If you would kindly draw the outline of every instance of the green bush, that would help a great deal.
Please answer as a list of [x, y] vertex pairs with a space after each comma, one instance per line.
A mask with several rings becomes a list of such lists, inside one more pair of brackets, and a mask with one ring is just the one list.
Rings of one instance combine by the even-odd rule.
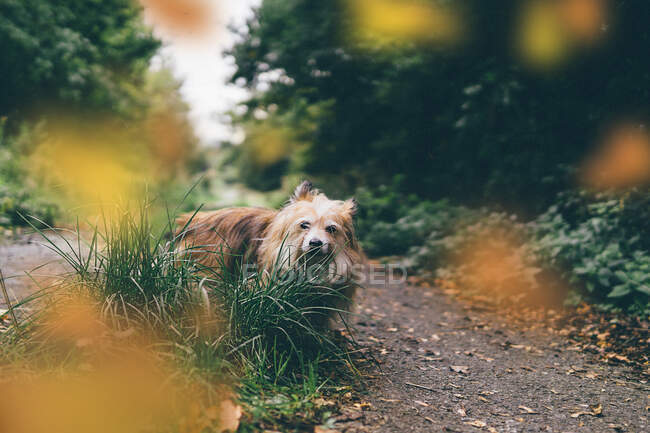
[[634, 190], [621, 198], [612, 194], [602, 194], [592, 195], [586, 192], [569, 192], [560, 194], [556, 203], [529, 225], [536, 239], [532, 249], [543, 264], [561, 271], [564, 278], [581, 293], [606, 308], [617, 306], [638, 313], [650, 313], [650, 256], [648, 252], [648, 194]]
[[507, 293], [507, 286], [519, 285], [521, 293], [548, 290], [547, 275], [557, 275], [571, 288], [567, 298], [573, 302], [583, 299], [597, 304], [604, 309], [622, 309], [634, 314], [648, 314], [650, 310], [650, 205], [650, 194], [644, 191], [631, 191], [622, 195], [576, 191], [561, 193], [545, 213], [527, 223], [521, 222], [514, 215], [454, 205], [446, 201], [419, 201], [413, 197], [402, 198], [393, 188], [383, 187], [373, 194], [366, 190], [359, 191], [360, 207], [359, 238], [369, 256], [404, 255], [407, 267], [420, 274], [450, 278], [471, 287], [483, 284], [474, 275], [478, 268], [485, 265], [485, 253], [466, 251], [480, 244], [481, 250], [499, 252], [499, 260], [506, 263], [498, 279], [489, 279], [490, 290], [499, 291], [500, 287]]
[[29, 127], [25, 125], [21, 126], [19, 133], [9, 138], [5, 135], [5, 122], [0, 120], [0, 226], [22, 226], [27, 224], [22, 215], [31, 215], [41, 221], [51, 225], [60, 213], [60, 209], [56, 202], [40, 191], [37, 184], [26, 172], [24, 168], [25, 157], [33, 148], [41, 131], [40, 126]]

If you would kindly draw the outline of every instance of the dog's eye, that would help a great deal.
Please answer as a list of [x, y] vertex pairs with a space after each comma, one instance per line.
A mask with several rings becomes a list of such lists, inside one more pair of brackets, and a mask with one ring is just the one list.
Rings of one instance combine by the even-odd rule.
[[326, 227], [326, 231], [331, 234], [335, 233], [337, 230], [336, 226], [331, 225], [331, 226]]
[[310, 226], [311, 225], [307, 222], [303, 222], [299, 224], [302, 229], [308, 229]]

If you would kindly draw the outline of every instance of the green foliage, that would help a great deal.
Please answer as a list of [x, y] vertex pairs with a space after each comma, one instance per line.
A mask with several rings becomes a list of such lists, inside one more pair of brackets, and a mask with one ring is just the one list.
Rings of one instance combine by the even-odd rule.
[[246, 359], [254, 364], [272, 361], [272, 371], [285, 369], [298, 361], [298, 365], [320, 353], [336, 353], [339, 349], [330, 336], [326, 325], [331, 313], [339, 312], [345, 314], [336, 306], [343, 301], [341, 291], [318, 283], [318, 279], [308, 279], [306, 274], [276, 270], [268, 278], [256, 273], [251, 276], [219, 275], [220, 281], [211, 288], [222, 303], [227, 315], [232, 344], [246, 354]]
[[650, 255], [648, 251], [648, 191], [634, 191], [621, 198], [608, 193], [594, 195], [584, 192], [569, 192], [559, 195], [558, 202], [531, 224], [536, 240], [533, 250], [543, 263], [562, 271], [565, 278], [573, 285], [582, 289], [587, 296], [607, 307], [614, 305], [627, 308], [640, 314], [649, 308], [650, 290]]
[[158, 43], [142, 23], [139, 4], [130, 0], [89, 0], [85, 1], [67, 0], [62, 1], [42, 0], [1, 0], [0, 5], [0, 50], [3, 54], [3, 61], [0, 67], [0, 74], [3, 78], [0, 87], [0, 115], [6, 115], [19, 110], [32, 110], [35, 103], [39, 109], [48, 108], [43, 106], [64, 101], [85, 109], [92, 108], [110, 109], [124, 114], [132, 109], [136, 99], [137, 89], [150, 58], [158, 47]]
[[[176, 231], [173, 218], [169, 216], [167, 226], [155, 234], [150, 213], [150, 205], [145, 203], [135, 210], [120, 208], [107, 214], [100, 226], [95, 226], [85, 247], [62, 248], [46, 233], [40, 232], [48, 243], [74, 269], [74, 275], [98, 302], [110, 304], [121, 312], [117, 315], [123, 319], [135, 314], [151, 329], [171, 326], [199, 304], [206, 303], [202, 308], [210, 308], [210, 299], [216, 302], [214, 316], [229, 333], [220, 340], [230, 351], [242, 355], [238, 361], [255, 369], [259, 362], [266, 367], [285, 369], [289, 363], [302, 362], [324, 352], [331, 354], [340, 349], [331, 339], [326, 326], [328, 318], [337, 313], [345, 314], [337, 306], [346, 303], [340, 288], [327, 287], [322, 278], [329, 268], [325, 265], [312, 275], [301, 268], [288, 270], [274, 269], [268, 275], [255, 271], [247, 273], [226, 271], [224, 266], [208, 268], [194, 261], [190, 254], [193, 249], [210, 250], [210, 246], [184, 246], [183, 233], [175, 234], [167, 242], [168, 234]], [[223, 262], [225, 253], [221, 251], [212, 251], [218, 262]]]
[[612, 194], [596, 194], [580, 191], [562, 193], [545, 213], [527, 223], [520, 222], [513, 216], [484, 209], [471, 209], [444, 201], [432, 202], [400, 199], [393, 189], [383, 187], [379, 196], [360, 190], [361, 208], [370, 207], [360, 214], [359, 233], [362, 245], [371, 256], [404, 255], [408, 267], [422, 274], [450, 278], [463, 283], [469, 288], [479, 289], [486, 281], [474, 275], [481, 266], [494, 266], [492, 254], [505, 266], [498, 268], [499, 276], [489, 280], [490, 290], [506, 292], [516, 284], [521, 293], [533, 293], [537, 290], [549, 290], [548, 275], [558, 275], [571, 289], [570, 300], [586, 299], [606, 309], [623, 309], [633, 314], [647, 314], [650, 310], [650, 257], [647, 240], [650, 234], [647, 191], [630, 191], [622, 198]]
[[[138, 119], [127, 120], [115, 115], [96, 117], [92, 115], [84, 116], [44, 117], [35, 122], [24, 121], [10, 129], [6, 118], [0, 121], [0, 226], [21, 226], [27, 224], [20, 214], [36, 217], [50, 225], [63, 218], [70, 217], [62, 212], [68, 202], [79, 203], [78, 199], [60, 185], [47, 179], [49, 173], [34, 169], [34, 160], [40, 146], [50, 138], [69, 133], [94, 152], [120, 154], [120, 163], [135, 179], [142, 178], [148, 169], [151, 174], [149, 188], [169, 202], [183, 202], [183, 211], [195, 210], [206, 198], [210, 184], [201, 181], [201, 187], [193, 189], [187, 200], [183, 200], [189, 184], [196, 180], [196, 171], [205, 170], [206, 156], [198, 151], [196, 138], [187, 118], [188, 108], [179, 95], [179, 84], [167, 69], [147, 72], [143, 77], [145, 81], [141, 93], [147, 96], [147, 103], [138, 109]], [[122, 148], [125, 152], [113, 152], [118, 147]], [[76, 143], [70, 142], [71, 149]]]
[[55, 200], [42, 193], [37, 184], [27, 173], [24, 166], [26, 156], [33, 148], [35, 143], [42, 132], [40, 127], [29, 128], [24, 125], [20, 128], [19, 133], [9, 138], [4, 132], [5, 123], [0, 120], [0, 226], [21, 226], [26, 224], [22, 215], [31, 215], [46, 223], [51, 225], [60, 214], [60, 209]]
[[450, 206], [447, 200], [433, 202], [419, 199], [414, 195], [405, 196], [401, 194], [393, 187], [381, 186], [374, 193], [365, 188], [359, 188], [355, 194], [355, 198], [359, 204], [359, 212], [357, 218], [357, 233], [367, 254], [374, 256], [402, 255], [409, 252], [411, 248], [421, 246], [434, 235], [439, 236], [447, 234], [453, 222], [465, 208]]
[[[153, 337], [152, 346], [160, 357], [174, 362], [179, 368], [171, 380], [197, 380], [203, 385], [237, 383], [241, 403], [246, 406], [247, 418], [241, 427], [243, 431], [254, 431], [257, 425], [272, 425], [284, 431], [301, 431], [327, 421], [332, 416], [324, 407], [313, 402], [325, 389], [324, 369], [348, 360], [343, 346], [325, 327], [323, 318], [333, 312], [342, 295], [321, 285], [318, 279], [307, 279], [277, 270], [269, 274], [251, 273], [247, 275], [206, 268], [193, 261], [184, 248], [181, 234], [166, 241], [165, 231], [154, 233], [147, 205], [135, 209], [120, 209], [117, 219], [106, 221], [89, 232], [77, 232], [73, 237], [64, 231], [39, 231], [46, 241], [65, 259], [73, 270], [62, 282], [46, 289], [24, 305], [16, 306], [20, 313], [27, 305], [31, 314], [21, 315], [22, 329], [0, 333], [0, 367], [15, 358], [21, 358], [21, 367], [32, 362], [58, 370], [84, 357], [77, 356], [81, 346], [70, 347], [70, 352], [61, 353], [62, 348], [38, 332], [40, 321], [56, 303], [49, 303], [49, 294], [58, 298], [80, 294], [95, 301], [103, 319], [115, 333], [129, 335], [134, 332]], [[91, 236], [87, 242], [77, 238], [85, 234]], [[169, 218], [167, 230], [173, 228], [173, 218]], [[38, 308], [31, 303], [40, 298]]]
[[[501, 204], [521, 212], [542, 212], [552, 203], [555, 195], [573, 182], [571, 169], [585, 157], [602, 126], [620, 118], [645, 120], [650, 92], [649, 57], [638, 55], [650, 47], [650, 34], [644, 17], [650, 15], [650, 4], [617, 0], [611, 5], [611, 23], [600, 42], [584, 50], [553, 72], [530, 69], [512, 53], [513, 37], [522, 1], [503, 1], [498, 8], [482, 0], [461, 1], [467, 32], [466, 43], [446, 50], [436, 45], [409, 43], [387, 49], [360, 44], [348, 36], [353, 23], [343, 1], [265, 0], [251, 21], [250, 31], [233, 50], [238, 70], [232, 81], [242, 80], [252, 90], [268, 71], [282, 72], [266, 93], [255, 92], [248, 104], [248, 119], [256, 109], [266, 110], [273, 105], [280, 116], [304, 101], [309, 105], [327, 102], [328, 109], [311, 120], [315, 127], [306, 148], [288, 170], [295, 169], [316, 177], [342, 180], [349, 192], [359, 185], [373, 188], [390, 183], [395, 175], [403, 175], [404, 190], [432, 200], [448, 197], [470, 204]], [[295, 120], [307, 117], [305, 112]]]

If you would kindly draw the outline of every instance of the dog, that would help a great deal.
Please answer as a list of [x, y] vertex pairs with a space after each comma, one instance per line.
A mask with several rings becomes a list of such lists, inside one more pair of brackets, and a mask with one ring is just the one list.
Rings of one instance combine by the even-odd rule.
[[[180, 226], [176, 235], [183, 240], [184, 247], [198, 263], [213, 269], [222, 268], [229, 272], [237, 272], [243, 265], [256, 265], [259, 272], [269, 274], [275, 270], [287, 270], [293, 267], [327, 265], [328, 282], [353, 287], [354, 266], [365, 262], [365, 257], [355, 236], [353, 218], [357, 211], [357, 204], [354, 199], [332, 200], [318, 190], [308, 181], [304, 181], [297, 187], [287, 203], [279, 210], [252, 207], [232, 208], [183, 215], [175, 221]], [[346, 296], [351, 295], [350, 289], [346, 289]]]

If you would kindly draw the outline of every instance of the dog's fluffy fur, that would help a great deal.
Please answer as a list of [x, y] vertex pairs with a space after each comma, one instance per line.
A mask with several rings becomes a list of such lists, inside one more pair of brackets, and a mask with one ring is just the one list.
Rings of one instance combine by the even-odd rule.
[[184, 215], [176, 221], [180, 227], [178, 235], [183, 237], [185, 246], [196, 260], [206, 266], [213, 268], [224, 266], [235, 272], [244, 264], [256, 264], [261, 272], [270, 272], [276, 265], [285, 269], [300, 263], [330, 260], [330, 274], [338, 280], [350, 281], [353, 266], [361, 262], [364, 257], [354, 233], [353, 217], [356, 212], [356, 202], [352, 199], [344, 201], [332, 200], [313, 188], [311, 182], [305, 181], [297, 187], [287, 204], [279, 210], [260, 208], [228, 208], [215, 211]]

